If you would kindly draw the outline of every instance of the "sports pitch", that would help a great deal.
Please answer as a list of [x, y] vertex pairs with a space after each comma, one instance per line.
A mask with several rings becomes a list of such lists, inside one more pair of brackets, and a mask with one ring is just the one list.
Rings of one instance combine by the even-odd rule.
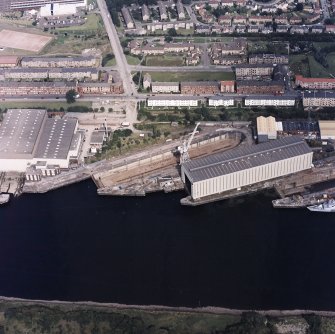
[[33, 52], [40, 52], [43, 48], [52, 38], [52, 37], [45, 36], [41, 35], [9, 30], [2, 30], [0, 33], [0, 47], [7, 48], [20, 49]]

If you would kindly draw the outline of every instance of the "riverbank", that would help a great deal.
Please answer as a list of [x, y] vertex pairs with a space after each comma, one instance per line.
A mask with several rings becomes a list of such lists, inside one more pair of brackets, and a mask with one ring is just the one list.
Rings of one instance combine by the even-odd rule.
[[335, 327], [335, 312], [303, 310], [278, 310], [258, 311], [229, 309], [217, 307], [201, 307], [197, 308], [135, 305], [129, 305], [109, 303], [53, 301], [34, 300], [0, 297], [0, 331], [5, 334], [12, 333], [18, 334], [27, 332], [40, 333], [82, 333], [86, 332], [93, 333], [179, 333], [235, 333], [247, 330], [251, 323], [255, 331], [260, 330], [265, 333], [304, 333], [318, 322], [319, 328], [327, 328], [331, 331], [322, 330], [322, 333], [330, 333]]

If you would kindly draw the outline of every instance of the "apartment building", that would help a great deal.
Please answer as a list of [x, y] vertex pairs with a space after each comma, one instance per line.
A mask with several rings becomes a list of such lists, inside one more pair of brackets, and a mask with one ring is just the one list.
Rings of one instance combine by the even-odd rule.
[[254, 64], [256, 65], [248, 64], [243, 64], [239, 65], [235, 66], [236, 77], [239, 79], [243, 79], [247, 78], [254, 79], [261, 77], [269, 77], [272, 75], [273, 71], [273, 67], [272, 65], [262, 64]]
[[181, 92], [181, 94], [196, 95], [198, 95], [211, 94], [211, 95], [219, 93], [219, 85], [217, 81], [200, 81], [196, 82], [181, 82], [180, 86]]
[[41, 80], [46, 79], [67, 80], [71, 81], [74, 80], [81, 80], [88, 79], [94, 81], [98, 80], [98, 70], [95, 68], [32, 68], [22, 68], [18, 67], [4, 70], [4, 78], [7, 80]]
[[300, 88], [313, 89], [335, 89], [335, 79], [333, 78], [306, 78], [301, 75], [296, 75], [295, 83], [296, 85], [302, 87]]
[[235, 93], [235, 81], [223, 80], [224, 81], [220, 81], [220, 91], [223, 93]]
[[213, 107], [221, 107], [219, 106], [227, 107], [231, 107], [235, 105], [234, 98], [235, 97], [233, 97], [213, 96], [208, 98], [208, 106]]
[[152, 82], [151, 85], [151, 89], [153, 93], [179, 93], [180, 91], [179, 82]]
[[272, 23], [273, 19], [272, 16], [250, 16], [249, 19], [249, 23], [254, 24], [259, 24]]
[[283, 94], [285, 90], [284, 84], [282, 82], [274, 81], [266, 82], [262, 81], [250, 80], [245, 80], [241, 81], [237, 81], [236, 83], [237, 89], [237, 93], [240, 94], [255, 94], [262, 95], [260, 94], [270, 95], [268, 94], [278, 95]]
[[246, 97], [244, 101], [246, 107], [257, 106], [257, 107], [270, 106], [287, 107], [291, 107], [295, 106], [296, 101], [295, 97], [291, 96], [280, 96], [262, 95], [264, 96], [259, 95], [259, 96]]
[[81, 94], [92, 94], [96, 95], [107, 94], [123, 94], [123, 86], [121, 82], [113, 84], [105, 83], [86, 83], [84, 82], [76, 84], [75, 82], [20, 82], [10, 81], [8, 82], [0, 82], [0, 95], [7, 96], [42, 95], [46, 95], [65, 96], [67, 91], [73, 89], [77, 90]]
[[303, 106], [306, 107], [335, 107], [335, 92], [333, 91], [315, 91], [311, 92], [304, 92], [303, 95]]
[[124, 93], [122, 82], [112, 83], [98, 83], [82, 82], [78, 84], [76, 88], [77, 88], [78, 93], [86, 95], [97, 95], [116, 94], [120, 94]]
[[181, 97], [175, 96], [173, 97], [151, 97], [147, 99], [147, 106], [150, 107], [163, 107], [167, 108], [172, 107], [197, 107], [202, 100], [201, 98], [193, 97]]
[[77, 57], [23, 57], [21, 61], [21, 67], [41, 67], [45, 68], [62, 67], [96, 67], [100, 66], [101, 59], [93, 56], [82, 57], [84, 56], [79, 56]]
[[288, 64], [289, 60], [289, 59], [288, 55], [265, 54], [256, 54], [254, 55], [250, 55], [249, 58], [249, 64]]

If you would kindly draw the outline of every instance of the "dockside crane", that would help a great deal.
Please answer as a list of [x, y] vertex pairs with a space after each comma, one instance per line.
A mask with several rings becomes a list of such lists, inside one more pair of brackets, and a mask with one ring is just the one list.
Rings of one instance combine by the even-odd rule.
[[180, 164], [185, 162], [189, 160], [190, 159], [188, 151], [190, 147], [191, 143], [200, 124], [200, 122], [198, 122], [195, 127], [191, 135], [188, 140], [189, 141], [184, 140], [183, 145], [178, 148], [180, 153]]

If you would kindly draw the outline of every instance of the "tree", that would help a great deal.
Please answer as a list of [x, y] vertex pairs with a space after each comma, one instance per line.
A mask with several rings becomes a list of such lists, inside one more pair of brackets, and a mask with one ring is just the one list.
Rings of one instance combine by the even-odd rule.
[[169, 43], [174, 39], [170, 36], [165, 36], [164, 41], [165, 39], [165, 42]]
[[168, 31], [168, 35], [172, 37], [177, 36], [177, 33], [175, 28], [170, 28]]
[[76, 101], [76, 97], [77, 93], [74, 89], [72, 89], [66, 92], [66, 97], [65, 95], [67, 103], [74, 103]]
[[302, 11], [304, 7], [302, 3], [298, 3], [296, 6], [296, 11]]

